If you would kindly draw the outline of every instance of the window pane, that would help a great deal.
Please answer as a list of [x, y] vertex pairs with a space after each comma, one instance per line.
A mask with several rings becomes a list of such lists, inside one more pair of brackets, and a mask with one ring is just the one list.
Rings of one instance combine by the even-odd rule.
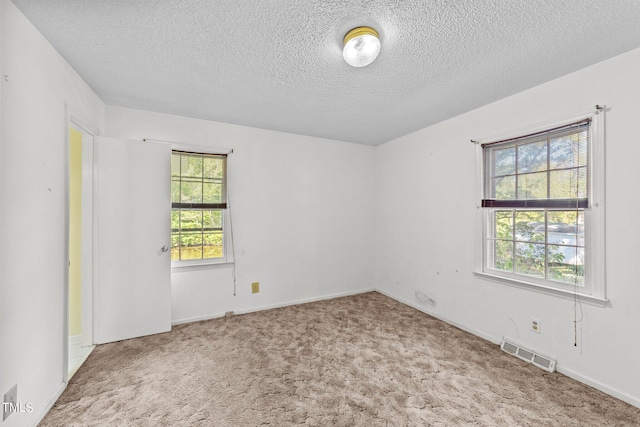
[[171, 175], [172, 179], [177, 178], [179, 179], [180, 175], [180, 155], [175, 153], [172, 153], [171, 160]]
[[535, 173], [518, 176], [518, 191], [517, 198], [521, 200], [542, 199], [547, 199], [547, 172], [538, 172], [540, 173]]
[[176, 232], [171, 234], [171, 260], [174, 261], [179, 260], [180, 258], [179, 237], [179, 233]]
[[220, 179], [224, 178], [224, 159], [219, 157], [203, 157], [203, 176], [206, 178], [215, 178]]
[[518, 162], [518, 174], [522, 173], [542, 171], [547, 169], [547, 145], [546, 140], [541, 142], [523, 144], [518, 146], [517, 154]]
[[183, 260], [202, 259], [202, 234], [200, 230], [196, 231], [183, 231], [180, 236], [180, 259]]
[[175, 180], [172, 179], [171, 184], [171, 199], [172, 203], [176, 202], [180, 202], [180, 181], [179, 179]]
[[494, 263], [493, 268], [506, 271], [513, 271], [513, 247], [514, 243], [512, 241], [508, 241], [496, 240], [494, 243]]
[[181, 177], [186, 178], [201, 180], [203, 175], [202, 171], [203, 161], [202, 156], [187, 155], [183, 154], [181, 157]]
[[585, 245], [585, 224], [584, 211], [579, 211], [577, 217], [577, 235], [576, 242], [577, 246], [584, 247]]
[[584, 246], [584, 213], [581, 211], [548, 211], [547, 235], [548, 243], [553, 244]]
[[187, 180], [183, 178], [181, 185], [181, 203], [202, 203], [202, 181], [197, 181]]
[[516, 211], [516, 222], [515, 226], [516, 234], [516, 240], [528, 242], [544, 242], [545, 236], [545, 226], [544, 211]]
[[180, 220], [181, 230], [186, 231], [201, 230], [202, 226], [202, 210], [188, 210], [180, 210]]
[[494, 236], [489, 237], [495, 237], [501, 239], [509, 240], [513, 240], [513, 211], [509, 210], [510, 211], [496, 211], [494, 214]]
[[553, 171], [550, 172], [550, 199], [569, 198], [586, 198], [586, 185], [587, 183], [586, 168], [580, 168], [578, 169], [573, 169]]
[[584, 248], [580, 248], [565, 246], [549, 246], [548, 278], [557, 281], [582, 285], [584, 284]]
[[222, 182], [204, 182], [203, 185], [203, 203], [220, 203], [223, 201], [222, 188]]
[[514, 200], [516, 195], [515, 186], [515, 176], [509, 176], [505, 177], [497, 178], [493, 180], [493, 193], [490, 197], [500, 200]]
[[214, 232], [212, 233], [205, 233], [203, 237], [204, 249], [203, 247], [204, 254], [204, 258], [219, 258], [223, 256], [223, 236], [222, 232]]
[[497, 149], [494, 151], [495, 159], [495, 172], [494, 176], [509, 175], [515, 174], [515, 167], [516, 151], [515, 146], [507, 148], [501, 149]]
[[172, 233], [174, 232], [178, 232], [180, 227], [180, 211], [178, 210], [172, 210], [171, 213], [171, 229]]
[[515, 243], [516, 250], [515, 259], [516, 261], [515, 272], [521, 274], [534, 275], [532, 276], [544, 277], [545, 273], [545, 244], [523, 243]]
[[555, 138], [550, 140], [550, 169], [561, 168], [573, 168], [581, 166], [586, 166], [587, 162], [587, 131]]
[[213, 229], [222, 229], [222, 210], [204, 210], [203, 213], [203, 226], [205, 230], [210, 231], [214, 231]]
[[577, 147], [573, 149], [576, 151], [577, 163], [578, 166], [588, 166], [588, 131], [584, 131], [577, 134], [572, 134], [572, 139], [574, 142], [574, 146]]

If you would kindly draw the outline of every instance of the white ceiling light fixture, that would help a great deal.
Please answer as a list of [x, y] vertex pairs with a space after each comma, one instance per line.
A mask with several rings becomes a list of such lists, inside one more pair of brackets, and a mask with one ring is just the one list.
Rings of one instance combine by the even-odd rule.
[[380, 43], [378, 31], [370, 27], [358, 27], [349, 31], [344, 38], [343, 59], [350, 65], [354, 67], [363, 67], [372, 63], [377, 57], [380, 51]]

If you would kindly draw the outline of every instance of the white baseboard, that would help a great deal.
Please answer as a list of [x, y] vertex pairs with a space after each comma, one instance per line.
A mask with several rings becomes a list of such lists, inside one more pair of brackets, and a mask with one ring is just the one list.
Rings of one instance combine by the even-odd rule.
[[581, 382], [605, 393], [636, 407], [640, 408], [640, 400], [618, 390], [613, 388], [587, 377], [568, 368], [562, 366], [558, 364], [555, 369], [560, 373], [569, 377], [577, 381]]
[[58, 388], [48, 402], [43, 408], [43, 409], [37, 416], [34, 421], [35, 421], [31, 426], [35, 427], [41, 422], [49, 411], [54, 405], [66, 388], [67, 384], [63, 382]]
[[217, 313], [213, 314], [210, 314], [206, 315], [187, 318], [181, 319], [172, 320], [172, 326], [173, 326], [190, 323], [201, 321], [210, 320], [223, 317], [225, 316], [225, 313]]
[[75, 335], [73, 336], [69, 336], [69, 346], [76, 345], [81, 345], [82, 343], [82, 335]]
[[[260, 306], [252, 308], [229, 310], [227, 311], [233, 311], [234, 314], [244, 314], [277, 308], [308, 303], [325, 300], [371, 292], [372, 292], [376, 289], [370, 288], [358, 290], [332, 294], [309, 298], [289, 301], [275, 304]], [[172, 321], [172, 326], [188, 323], [219, 318], [225, 316], [225, 312], [221, 313], [217, 313], [182, 319], [177, 319]]]
[[[592, 379], [563, 366], [558, 362], [556, 366], [556, 371], [575, 380], [590, 386], [607, 394], [636, 407], [640, 408], [640, 400], [613, 388]], [[406, 305], [407, 305], [456, 327], [486, 340], [495, 344], [500, 345], [503, 339], [478, 331], [474, 330], [452, 321], [436, 313], [430, 311], [412, 302], [383, 291], [377, 290], [375, 291]]]

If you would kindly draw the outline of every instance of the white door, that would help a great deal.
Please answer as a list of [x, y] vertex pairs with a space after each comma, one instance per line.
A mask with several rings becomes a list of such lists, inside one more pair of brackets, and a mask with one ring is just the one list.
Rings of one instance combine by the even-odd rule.
[[98, 344], [169, 331], [171, 327], [170, 254], [168, 248], [170, 244], [170, 146], [164, 144], [99, 137], [96, 144], [96, 155], [97, 183], [96, 188], [97, 236], [97, 282], [94, 308], [95, 312], [94, 339]]

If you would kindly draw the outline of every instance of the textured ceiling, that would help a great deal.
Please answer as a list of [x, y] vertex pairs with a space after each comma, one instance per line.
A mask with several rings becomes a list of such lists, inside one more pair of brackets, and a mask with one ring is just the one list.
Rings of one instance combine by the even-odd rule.
[[[137, 0], [12, 0], [107, 104], [122, 106], [373, 145], [387, 141], [640, 46], [640, 0], [403, 0]], [[383, 48], [377, 60], [367, 68], [352, 68], [342, 60], [342, 38], [349, 29], [363, 25], [374, 26], [379, 32]]]

